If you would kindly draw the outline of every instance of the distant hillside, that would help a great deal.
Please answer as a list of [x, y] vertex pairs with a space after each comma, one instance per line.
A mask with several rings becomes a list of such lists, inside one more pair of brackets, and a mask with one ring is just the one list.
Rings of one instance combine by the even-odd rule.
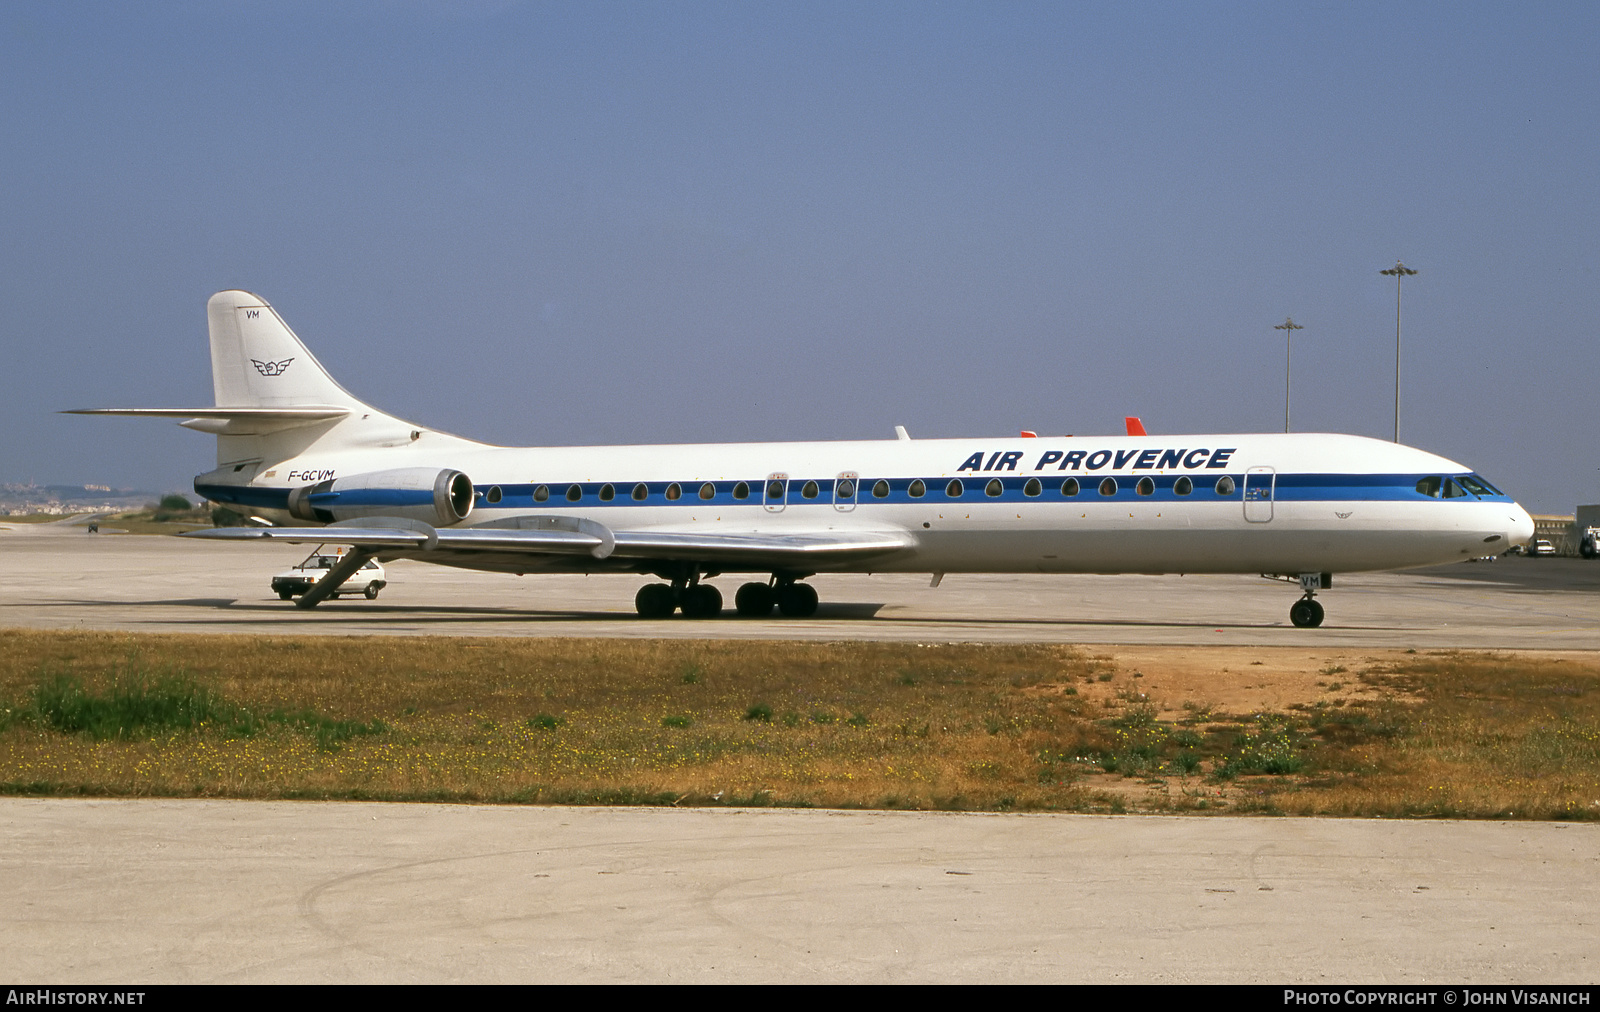
[[[65, 508], [73, 510], [102, 509], [121, 510], [136, 509], [161, 498], [162, 492], [133, 488], [113, 488], [109, 486], [89, 483], [80, 485], [17, 483], [0, 483], [0, 513], [21, 510], [52, 512]], [[187, 496], [193, 501], [196, 497], [190, 492]]]

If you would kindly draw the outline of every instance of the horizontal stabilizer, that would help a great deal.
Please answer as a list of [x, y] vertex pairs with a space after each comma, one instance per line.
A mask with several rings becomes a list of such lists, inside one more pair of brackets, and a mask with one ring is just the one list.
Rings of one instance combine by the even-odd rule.
[[350, 414], [351, 408], [331, 405], [312, 405], [306, 406], [242, 407], [216, 407], [181, 409], [151, 408], [104, 408], [67, 410], [61, 413], [167, 418], [179, 419], [184, 426], [206, 432], [229, 435], [263, 434], [341, 419]]

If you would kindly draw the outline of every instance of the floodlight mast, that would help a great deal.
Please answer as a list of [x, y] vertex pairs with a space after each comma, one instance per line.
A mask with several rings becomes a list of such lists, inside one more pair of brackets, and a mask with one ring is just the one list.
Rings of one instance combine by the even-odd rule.
[[1397, 286], [1396, 341], [1395, 389], [1394, 400], [1394, 442], [1399, 443], [1400, 393], [1401, 353], [1401, 288], [1404, 276], [1418, 274], [1417, 270], [1408, 268], [1401, 262], [1397, 260], [1394, 268], [1379, 271], [1383, 275], [1396, 277]]
[[1290, 432], [1290, 345], [1293, 331], [1306, 328], [1293, 322], [1292, 318], [1286, 318], [1285, 324], [1275, 325], [1273, 329], [1285, 330], [1286, 340], [1286, 382], [1285, 405], [1285, 433]]

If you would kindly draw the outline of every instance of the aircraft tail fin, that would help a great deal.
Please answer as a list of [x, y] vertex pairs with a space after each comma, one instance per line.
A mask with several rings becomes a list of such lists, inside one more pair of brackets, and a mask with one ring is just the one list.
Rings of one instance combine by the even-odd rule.
[[1125, 416], [1125, 420], [1126, 432], [1128, 436], [1144, 436], [1148, 435], [1144, 427], [1140, 418], [1136, 416]]
[[338, 385], [266, 300], [249, 292], [230, 290], [212, 295], [207, 307], [215, 402], [218, 406], [259, 408], [319, 406], [363, 409], [367, 407]]
[[113, 408], [77, 409], [74, 413], [174, 418], [187, 427], [218, 436], [217, 461], [239, 475], [247, 464], [265, 468], [315, 447], [326, 450], [413, 445], [420, 439], [478, 446], [470, 441], [424, 429], [365, 404], [340, 386], [267, 302], [253, 293], [230, 289], [213, 295], [207, 305], [215, 406], [192, 409]]
[[472, 445], [471, 441], [424, 429], [365, 404], [340, 386], [266, 300], [247, 291], [229, 290], [212, 295], [207, 307], [215, 400], [221, 417], [201, 417], [182, 424], [219, 434], [219, 464], [242, 458], [284, 460], [313, 446], [325, 449], [410, 445], [423, 438]]

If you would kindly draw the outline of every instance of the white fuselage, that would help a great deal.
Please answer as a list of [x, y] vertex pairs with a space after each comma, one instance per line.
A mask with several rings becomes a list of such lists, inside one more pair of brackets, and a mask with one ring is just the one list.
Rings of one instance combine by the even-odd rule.
[[[271, 495], [340, 477], [414, 466], [450, 467], [470, 476], [475, 495], [463, 528], [525, 516], [579, 517], [617, 529], [739, 535], [840, 531], [905, 532], [907, 547], [869, 560], [820, 562], [815, 569], [889, 572], [1320, 573], [1408, 568], [1497, 554], [1533, 535], [1529, 514], [1504, 495], [1429, 496], [1415, 490], [1421, 478], [1470, 475], [1469, 468], [1422, 450], [1362, 437], [1318, 434], [1020, 438], [589, 447], [501, 448], [426, 433], [408, 446], [309, 448], [286, 460], [233, 475], [222, 469], [197, 479], [196, 489], [215, 499], [217, 487], [247, 485], [252, 513], [284, 523], [294, 520]], [[545, 568], [527, 559], [489, 555], [450, 564], [519, 571]], [[593, 560], [555, 560], [561, 569], [608, 569]], [[783, 482], [781, 495], [769, 494], [772, 480]], [[1077, 481], [1075, 494], [1063, 493], [1069, 478]]]

